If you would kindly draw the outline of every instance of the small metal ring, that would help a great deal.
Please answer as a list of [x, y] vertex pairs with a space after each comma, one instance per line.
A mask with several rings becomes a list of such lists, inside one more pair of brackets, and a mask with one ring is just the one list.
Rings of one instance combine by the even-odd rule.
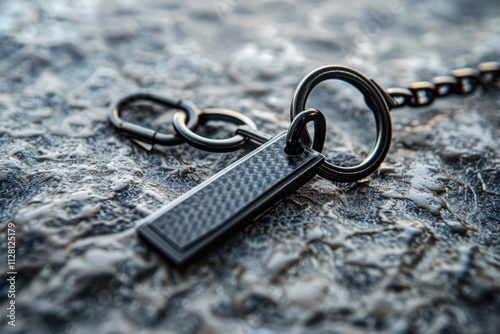
[[[176, 113], [173, 117], [173, 122], [174, 128], [181, 137], [188, 143], [196, 148], [212, 152], [228, 152], [236, 150], [247, 143], [247, 137], [237, 134], [229, 138], [223, 139], [213, 139], [204, 137], [197, 134], [190, 130], [186, 124], [186, 115], [182, 113]], [[249, 118], [237, 112], [225, 109], [214, 108], [210, 109], [206, 109], [201, 113], [199, 119], [201, 125], [208, 121], [213, 120], [225, 121], [233, 123], [237, 125], [244, 125], [256, 130], [257, 128], [256, 124]]]
[[322, 152], [326, 136], [326, 120], [322, 112], [312, 108], [303, 111], [296, 116], [290, 125], [287, 134], [285, 152], [289, 155], [297, 155], [302, 153], [304, 149], [300, 142], [300, 138], [307, 124], [312, 121], [314, 122], [314, 137], [311, 148], [318, 152]]
[[[392, 131], [390, 113], [385, 94], [377, 84], [360, 73], [350, 68], [342, 66], [331, 65], [318, 68], [311, 72], [300, 82], [295, 91], [292, 100], [290, 114], [292, 120], [302, 111], [306, 109], [306, 102], [309, 95], [316, 85], [325, 80], [330, 79], [337, 79], [342, 80], [352, 85], [364, 95], [365, 100], [375, 116], [377, 134], [376, 143], [367, 157], [359, 164], [355, 166], [345, 167], [336, 166], [325, 161], [318, 169], [318, 174], [323, 177], [333, 181], [350, 182], [358, 180], [368, 176], [376, 170], [384, 160], [390, 147]], [[311, 142], [307, 129], [304, 129], [301, 140], [308, 144]]]
[[177, 134], [164, 134], [148, 128], [128, 122], [122, 120], [120, 116], [120, 110], [125, 104], [140, 100], [151, 101], [169, 107], [182, 110], [186, 116], [186, 127], [194, 131], [197, 127], [199, 120], [200, 109], [193, 103], [189, 101], [175, 99], [149, 91], [139, 91], [132, 94], [128, 94], [121, 97], [111, 104], [108, 116], [109, 122], [119, 130], [138, 140], [147, 142], [151, 144], [158, 144], [167, 146], [180, 144], [184, 142], [183, 138]]

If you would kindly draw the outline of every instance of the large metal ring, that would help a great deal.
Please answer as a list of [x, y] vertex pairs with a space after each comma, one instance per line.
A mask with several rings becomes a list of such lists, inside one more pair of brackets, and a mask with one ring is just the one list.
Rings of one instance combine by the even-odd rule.
[[[173, 117], [173, 125], [178, 134], [188, 143], [193, 146], [200, 149], [212, 152], [228, 152], [236, 150], [245, 145], [247, 141], [247, 137], [237, 134], [229, 138], [223, 139], [213, 139], [204, 137], [197, 134], [190, 130], [186, 124], [186, 115], [182, 113], [176, 113]], [[237, 112], [225, 109], [213, 108], [209, 109], [206, 109], [201, 113], [199, 119], [201, 125], [211, 120], [224, 121], [230, 122], [239, 125], [247, 126], [256, 131], [257, 128], [256, 124], [249, 118]]]
[[159, 94], [148, 91], [139, 91], [132, 94], [128, 94], [119, 98], [111, 104], [108, 116], [108, 121], [119, 130], [138, 140], [153, 144], [167, 145], [167, 146], [180, 144], [184, 142], [183, 138], [177, 134], [164, 134], [148, 128], [128, 122], [122, 120], [120, 116], [120, 112], [123, 105], [136, 101], [142, 100], [155, 102], [168, 107], [182, 110], [185, 115], [186, 127], [191, 130], [195, 130], [198, 124], [199, 120], [200, 109], [193, 103], [189, 101], [170, 98]]
[[[290, 112], [291, 121], [301, 112], [306, 109], [306, 102], [309, 95], [316, 85], [325, 80], [330, 79], [336, 79], [344, 81], [352, 85], [362, 93], [368, 106], [372, 111], [375, 117], [377, 134], [375, 144], [367, 157], [359, 164], [355, 166], [344, 167], [336, 166], [331, 163], [325, 162], [318, 168], [318, 174], [323, 177], [333, 181], [348, 182], [355, 181], [366, 177], [375, 171], [384, 160], [390, 147], [392, 132], [390, 110], [386, 101], [390, 102], [389, 98], [376, 82], [367, 78], [362, 74], [350, 68], [342, 66], [331, 65], [319, 68], [311, 72], [300, 82], [295, 91], [292, 100]], [[304, 129], [301, 139], [304, 144], [311, 145], [311, 139], [307, 129]]]

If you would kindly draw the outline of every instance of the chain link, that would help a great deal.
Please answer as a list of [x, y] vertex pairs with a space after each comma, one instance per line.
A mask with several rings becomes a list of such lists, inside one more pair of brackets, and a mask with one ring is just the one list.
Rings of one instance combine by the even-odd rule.
[[420, 107], [427, 106], [433, 103], [435, 99], [451, 95], [469, 95], [475, 92], [480, 85], [487, 91], [498, 88], [500, 77], [500, 62], [486, 62], [478, 65], [478, 69], [466, 68], [459, 69], [452, 71], [449, 76], [439, 76], [434, 78], [430, 81], [424, 81], [412, 83], [406, 88], [395, 87], [387, 89], [386, 92], [395, 100], [396, 104], [393, 108], [400, 108], [405, 106], [414, 107]]

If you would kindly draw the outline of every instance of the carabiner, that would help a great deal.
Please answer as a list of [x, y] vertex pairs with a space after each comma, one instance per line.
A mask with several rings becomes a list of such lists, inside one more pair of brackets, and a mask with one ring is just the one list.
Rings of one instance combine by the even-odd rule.
[[156, 102], [167, 107], [178, 109], [186, 113], [187, 117], [186, 124], [189, 129], [193, 131], [197, 128], [199, 119], [201, 112], [199, 108], [193, 103], [187, 100], [181, 100], [175, 99], [156, 93], [149, 91], [139, 91], [131, 94], [124, 95], [113, 102], [110, 106], [110, 110], [108, 116], [109, 121], [117, 130], [125, 133], [146, 149], [151, 149], [154, 144], [170, 146], [180, 144], [185, 142], [183, 138], [177, 134], [164, 134], [148, 128], [122, 120], [120, 116], [121, 108], [128, 103], [141, 100]]

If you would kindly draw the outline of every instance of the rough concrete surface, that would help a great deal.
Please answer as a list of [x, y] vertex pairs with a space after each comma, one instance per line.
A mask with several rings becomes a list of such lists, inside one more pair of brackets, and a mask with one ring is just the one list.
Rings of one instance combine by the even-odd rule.
[[[147, 152], [111, 128], [106, 119], [108, 105], [116, 96], [140, 88], [153, 89], [173, 97], [190, 99], [202, 108], [221, 107], [237, 110], [252, 118], [265, 133], [276, 134], [289, 125], [288, 109], [293, 89], [303, 76], [320, 65], [341, 64], [353, 67], [376, 79], [383, 87], [397, 86], [446, 74], [451, 69], [500, 59], [500, 7], [497, 1], [408, 1], [404, 0], [324, 1], [173, 1], [3, 0], [0, 4], [0, 238], [2, 265], [0, 293], [1, 333], [498, 333], [500, 326], [500, 149], [499, 94], [446, 98], [426, 108], [394, 110], [392, 117], [394, 130], [391, 151], [380, 170], [358, 183], [333, 183], [318, 177], [198, 262], [181, 271], [171, 266], [134, 233], [136, 222], [243, 156], [250, 148], [226, 154], [209, 153], [184, 145]], [[348, 85], [330, 81], [316, 88], [307, 105], [325, 111], [328, 119], [327, 158], [339, 164], [354, 164], [369, 151], [374, 135], [374, 122], [360, 95]], [[16, 327], [8, 325], [7, 239], [9, 222], [16, 230]], [[129, 106], [123, 117], [169, 132], [171, 114], [160, 107], [141, 103]], [[199, 130], [204, 135], [226, 137], [232, 128], [210, 123]]]

